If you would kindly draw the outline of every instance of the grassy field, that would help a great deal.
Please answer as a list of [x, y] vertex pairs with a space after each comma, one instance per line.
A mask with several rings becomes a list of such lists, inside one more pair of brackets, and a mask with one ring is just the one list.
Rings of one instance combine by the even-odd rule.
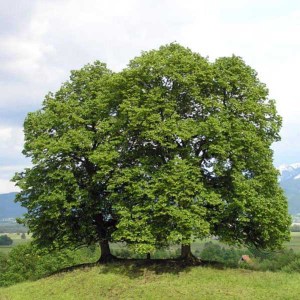
[[[287, 242], [284, 244], [287, 249], [293, 249], [296, 253], [300, 253], [300, 232], [291, 232], [291, 240], [288, 242]], [[206, 240], [197, 242], [193, 244], [193, 249], [199, 249], [200, 251], [202, 250], [205, 243], [211, 240], [209, 239]], [[219, 242], [217, 241], [212, 241], [217, 243]], [[226, 246], [225, 244], [224, 246]]]
[[285, 299], [294, 300], [299, 299], [300, 289], [300, 274], [295, 274], [260, 272], [238, 269], [232, 269], [222, 270], [205, 267], [196, 267], [178, 270], [174, 269], [161, 269], [161, 267], [152, 267], [122, 266], [116, 265], [102, 266], [76, 270], [72, 272], [59, 274], [33, 282], [22, 283], [6, 288], [0, 288], [0, 300], [9, 300], [62, 299], [66, 300], [77, 299], [143, 299], [223, 299]]
[[291, 235], [291, 241], [287, 243], [285, 243], [286, 247], [289, 249], [293, 249], [296, 253], [300, 253], [300, 232], [292, 232]]
[[[300, 232], [291, 232], [291, 240], [288, 242], [284, 244], [286, 249], [292, 249], [296, 252], [294, 253], [300, 253]], [[210, 241], [211, 241], [215, 243], [219, 243], [220, 244], [217, 240], [205, 239], [206, 240], [198, 241], [197, 241], [192, 244], [192, 248], [193, 252], [196, 252], [197, 250], [200, 252], [202, 251], [205, 244], [206, 243]], [[221, 244], [222, 246], [227, 247], [228, 247], [227, 245], [223, 244]]]

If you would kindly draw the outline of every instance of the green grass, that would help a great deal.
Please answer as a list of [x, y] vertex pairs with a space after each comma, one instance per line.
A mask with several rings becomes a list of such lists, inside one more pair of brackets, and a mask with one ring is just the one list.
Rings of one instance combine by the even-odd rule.
[[[72, 272], [62, 273], [33, 282], [26, 282], [5, 288], [0, 288], [0, 300], [35, 299], [74, 299], [78, 300], [85, 299], [211, 299], [299, 299], [300, 291], [300, 274], [295, 273], [291, 274], [280, 272], [261, 272], [239, 269], [229, 269], [223, 270], [206, 267], [197, 267], [182, 269], [161, 266], [151, 267], [113, 264], [108, 266], [99, 266], [91, 268], [79, 269]], [[296, 252], [300, 252], [300, 233], [292, 233], [292, 240], [286, 244], [287, 249], [292, 248]], [[0, 247], [0, 251], [7, 251], [16, 245], [29, 241], [30, 237], [23, 241], [18, 234], [8, 234], [14, 241], [12, 247]], [[193, 251], [200, 251], [208, 240], [194, 242]], [[112, 249], [117, 250], [124, 249], [121, 244], [113, 244]], [[174, 253], [177, 247], [171, 247], [170, 253]], [[220, 243], [214, 239], [213, 243]]]
[[34, 282], [21, 283], [7, 288], [0, 288], [0, 300], [7, 300], [62, 299], [66, 300], [77, 299], [170, 299], [250, 299], [299, 299], [300, 289], [300, 274], [295, 274], [260, 272], [238, 269], [231, 269], [223, 270], [201, 267], [196, 267], [178, 270], [174, 269], [161, 269], [162, 267], [152, 267], [122, 266], [116, 264], [108, 266], [101, 266], [76, 270], [72, 272], [59, 274]]

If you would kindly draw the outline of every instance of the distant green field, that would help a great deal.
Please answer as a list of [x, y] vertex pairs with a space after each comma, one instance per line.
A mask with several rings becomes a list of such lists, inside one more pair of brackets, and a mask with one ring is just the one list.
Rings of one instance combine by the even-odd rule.
[[[20, 244], [27, 243], [29, 240], [30, 242], [30, 235], [27, 235], [26, 233], [26, 239], [21, 239], [21, 235], [19, 235], [15, 233], [8, 233], [7, 235], [13, 240], [13, 244], [9, 246], [0, 246], [0, 252], [5, 253], [9, 253], [9, 250], [10, 252], [12, 248]], [[4, 234], [0, 234], [1, 235], [3, 235]]]
[[289, 249], [293, 249], [296, 253], [300, 253], [300, 232], [292, 232], [291, 235], [291, 241], [287, 243], [285, 243], [286, 247]]
[[[300, 232], [291, 232], [291, 240], [288, 242], [287, 242], [284, 244], [287, 249], [293, 249], [295, 252], [300, 253]], [[205, 243], [211, 240], [208, 239], [206, 240], [194, 243], [193, 247], [196, 249], [198, 249], [197, 248], [202, 250]], [[217, 243], [219, 241], [213, 241]], [[224, 246], [226, 246], [225, 244]]]
[[[284, 244], [287, 249], [293, 249], [296, 253], [300, 253], [300, 232], [291, 232], [291, 240], [288, 242], [287, 242]], [[206, 243], [211, 241], [215, 243], [218, 243], [225, 247], [229, 247], [227, 245], [223, 244], [216, 240], [206, 239], [205, 240], [199, 241], [194, 242], [192, 245], [193, 252], [195, 252], [197, 249], [200, 253], [201, 252], [205, 244]]]
[[0, 300], [42, 300], [103, 299], [197, 299], [213, 300], [228, 299], [279, 299], [299, 300], [300, 291], [300, 274], [261, 272], [239, 269], [232, 269], [222, 270], [205, 267], [192, 267], [184, 269], [152, 267], [122, 266], [115, 264], [112, 265], [81, 269], [71, 272], [56, 275], [33, 282], [25, 282], [6, 288], [0, 288]]

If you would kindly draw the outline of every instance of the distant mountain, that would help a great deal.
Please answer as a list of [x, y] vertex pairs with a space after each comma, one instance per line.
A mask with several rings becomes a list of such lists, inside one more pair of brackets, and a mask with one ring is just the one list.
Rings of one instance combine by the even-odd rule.
[[292, 164], [288, 164], [282, 165], [277, 169], [280, 171], [280, 181], [284, 181], [292, 179], [300, 179], [300, 163], [296, 163]]
[[287, 199], [288, 197], [289, 208], [289, 212], [294, 215], [298, 213], [300, 213], [300, 163], [294, 163], [296, 164], [284, 165], [283, 165], [278, 168], [280, 172], [281, 177], [280, 175], [279, 181], [281, 186], [285, 192]]
[[14, 218], [21, 217], [26, 211], [26, 209], [22, 207], [21, 207], [19, 203], [15, 203], [14, 201], [16, 194], [17, 193], [8, 193], [6, 194], [0, 194], [0, 220], [4, 218]]

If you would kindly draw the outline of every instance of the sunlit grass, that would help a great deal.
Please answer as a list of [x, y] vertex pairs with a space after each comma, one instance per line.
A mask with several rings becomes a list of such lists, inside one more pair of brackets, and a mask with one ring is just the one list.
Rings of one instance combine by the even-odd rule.
[[200, 267], [196, 267], [178, 270], [168, 268], [164, 270], [159, 267], [149, 267], [123, 266], [116, 264], [111, 266], [102, 266], [77, 270], [72, 272], [60, 274], [34, 282], [28, 282], [5, 288], [0, 289], [0, 300], [53, 299], [120, 299], [241, 299], [299, 299], [300, 287], [300, 274], [294, 274], [263, 272], [257, 272], [239, 269], [222, 270]]

